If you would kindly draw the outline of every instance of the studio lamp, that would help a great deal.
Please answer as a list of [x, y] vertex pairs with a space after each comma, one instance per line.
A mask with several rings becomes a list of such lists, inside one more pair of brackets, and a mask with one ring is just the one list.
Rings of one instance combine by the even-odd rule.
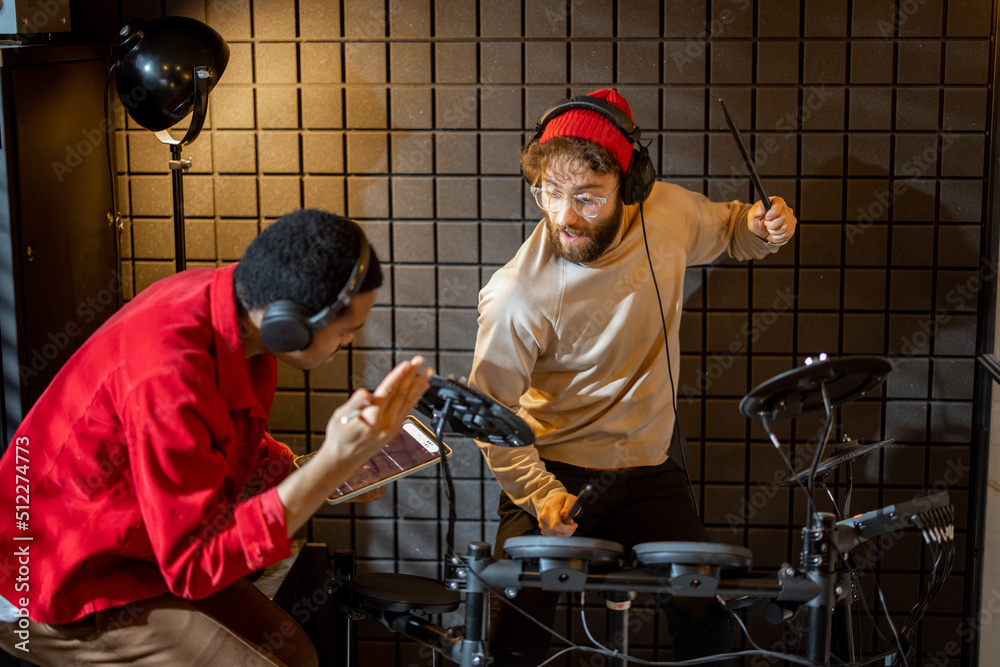
[[[115, 73], [118, 95], [128, 115], [141, 126], [154, 132], [157, 139], [171, 148], [170, 170], [172, 175], [176, 263], [178, 272], [185, 268], [183, 173], [190, 168], [190, 159], [181, 159], [181, 147], [194, 141], [201, 131], [206, 117], [209, 94], [222, 75], [229, 60], [229, 47], [219, 33], [203, 23], [190, 18], [173, 16], [147, 21], [136, 19], [123, 26], [114, 44], [116, 62], [111, 66]], [[186, 133], [179, 141], [171, 136], [168, 130], [193, 113]]]

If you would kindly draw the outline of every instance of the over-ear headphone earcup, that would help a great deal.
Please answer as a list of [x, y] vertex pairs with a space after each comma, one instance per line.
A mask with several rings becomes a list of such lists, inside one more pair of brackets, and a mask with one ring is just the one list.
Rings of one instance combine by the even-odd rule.
[[259, 331], [260, 337], [263, 344], [272, 350], [280, 352], [290, 352], [305, 349], [310, 345], [315, 334], [307, 322], [311, 314], [307, 308], [288, 300], [279, 300], [268, 305], [265, 310]]
[[625, 205], [630, 205], [644, 202], [651, 192], [655, 177], [655, 170], [646, 147], [637, 143], [629, 164], [629, 168], [622, 178], [621, 190], [622, 194], [622, 200]]
[[632, 188], [633, 198], [635, 203], [640, 203], [644, 202], [651, 192], [656, 178], [656, 171], [646, 147], [637, 143], [637, 153], [634, 157], [633, 163], [630, 164], [630, 170], [634, 170], [632, 182]]

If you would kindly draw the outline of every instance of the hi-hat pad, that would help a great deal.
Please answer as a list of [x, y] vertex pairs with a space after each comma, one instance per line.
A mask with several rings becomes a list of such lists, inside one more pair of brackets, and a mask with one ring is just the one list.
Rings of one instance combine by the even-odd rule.
[[[833, 456], [819, 463], [815, 473], [815, 478], [819, 479], [830, 473], [842, 464], [847, 463], [892, 443], [894, 439], [885, 440], [871, 443], [855, 444], [845, 447], [838, 446]], [[785, 480], [773, 484], [779, 487], [789, 486], [809, 479], [810, 470], [806, 469]]]
[[836, 359], [820, 360], [778, 375], [755, 388], [742, 399], [739, 407], [742, 414], [748, 417], [764, 416], [771, 420], [794, 418], [806, 413], [824, 410], [824, 401], [822, 392], [824, 385], [832, 407], [853, 401], [879, 386], [894, 368], [888, 358], [873, 356], [855, 356]]
[[447, 406], [448, 410], [447, 420], [444, 426], [444, 431], [496, 445], [514, 447], [534, 444], [534, 435], [527, 423], [510, 410], [498, 404], [480, 392], [454, 380], [435, 375], [430, 379], [430, 387], [417, 404], [416, 409], [432, 419], [444, 414]]

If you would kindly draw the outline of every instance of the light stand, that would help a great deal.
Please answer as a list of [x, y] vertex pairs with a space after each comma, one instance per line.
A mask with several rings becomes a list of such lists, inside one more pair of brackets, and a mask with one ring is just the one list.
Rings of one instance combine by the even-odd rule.
[[[203, 23], [190, 18], [173, 16], [145, 22], [140, 19], [133, 20], [122, 28], [114, 46], [118, 58], [111, 68], [116, 71], [118, 95], [128, 114], [141, 126], [154, 132], [158, 140], [171, 148], [170, 168], [172, 184], [176, 268], [179, 273], [186, 267], [184, 224], [183, 174], [190, 169], [191, 160], [182, 158], [181, 147], [194, 141], [200, 133], [206, 119], [209, 93], [218, 81], [228, 63], [230, 49], [219, 33]], [[194, 112], [186, 132], [180, 140], [174, 139], [167, 130]]]

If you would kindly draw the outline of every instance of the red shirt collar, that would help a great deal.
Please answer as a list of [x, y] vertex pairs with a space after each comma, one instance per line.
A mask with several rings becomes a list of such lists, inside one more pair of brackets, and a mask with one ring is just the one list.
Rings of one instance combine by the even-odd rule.
[[[218, 371], [218, 387], [230, 410], [249, 409], [252, 417], [267, 419], [269, 408], [274, 395], [263, 395], [254, 391], [254, 387], [273, 387], [273, 382], [258, 382], [262, 377], [276, 378], [276, 361], [272, 354], [265, 353], [249, 358], [245, 356], [244, 343], [247, 333], [243, 321], [238, 317], [233, 277], [237, 263], [215, 270], [210, 290], [211, 322], [214, 333]], [[252, 383], [251, 376], [258, 381]]]

